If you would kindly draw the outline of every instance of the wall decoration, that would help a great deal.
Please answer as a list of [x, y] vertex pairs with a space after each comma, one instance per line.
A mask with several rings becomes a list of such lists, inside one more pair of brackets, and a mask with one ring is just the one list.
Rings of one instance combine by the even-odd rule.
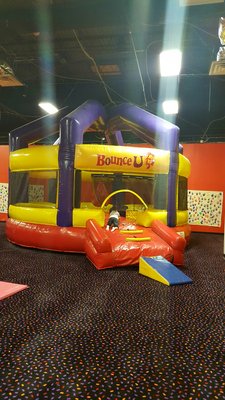
[[215, 191], [210, 191], [188, 190], [188, 196], [189, 224], [194, 225], [208, 226], [217, 227], [221, 226], [222, 213], [223, 199], [223, 192]]
[[8, 211], [8, 183], [0, 183], [0, 213], [7, 213]]

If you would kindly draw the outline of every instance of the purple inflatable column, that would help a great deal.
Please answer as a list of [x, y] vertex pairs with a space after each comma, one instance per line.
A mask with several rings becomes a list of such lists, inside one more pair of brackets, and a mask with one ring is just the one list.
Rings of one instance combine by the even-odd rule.
[[70, 119], [64, 118], [61, 123], [61, 130], [65, 133], [61, 137], [61, 142], [59, 148], [59, 180], [58, 203], [59, 208], [57, 218], [57, 224], [60, 226], [72, 226], [73, 193], [74, 167], [74, 162], [75, 146], [72, 140], [72, 133], [74, 129], [74, 120]]
[[178, 160], [178, 153], [171, 150], [170, 155], [170, 164], [168, 178], [168, 200], [167, 211], [168, 209], [167, 223], [169, 227], [173, 227], [176, 226], [176, 204], [177, 180]]
[[76, 144], [80, 144], [83, 143], [83, 133], [96, 121], [101, 117], [102, 121], [102, 125], [104, 125], [105, 115], [104, 107], [96, 101], [92, 100], [88, 100], [61, 120], [60, 125], [60, 134], [59, 157], [59, 179], [58, 202], [58, 207], [57, 224], [60, 226], [72, 226], [73, 201], [74, 191], [74, 175], [75, 171], [74, 168], [75, 148]]

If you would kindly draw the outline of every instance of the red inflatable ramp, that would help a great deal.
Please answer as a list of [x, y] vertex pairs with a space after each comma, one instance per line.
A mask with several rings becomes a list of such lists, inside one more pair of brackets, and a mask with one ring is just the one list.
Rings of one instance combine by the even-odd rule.
[[97, 269], [101, 269], [134, 265], [138, 264], [140, 256], [148, 257], [160, 255], [169, 261], [177, 265], [182, 265], [183, 261], [183, 253], [186, 243], [185, 239], [180, 236], [171, 228], [169, 228], [164, 224], [159, 221], [154, 221], [154, 224], [152, 228], [148, 228], [137, 226], [135, 230], [124, 230], [106, 231], [105, 228], [101, 228], [95, 220], [91, 220], [87, 222], [86, 231], [85, 251], [88, 258]]

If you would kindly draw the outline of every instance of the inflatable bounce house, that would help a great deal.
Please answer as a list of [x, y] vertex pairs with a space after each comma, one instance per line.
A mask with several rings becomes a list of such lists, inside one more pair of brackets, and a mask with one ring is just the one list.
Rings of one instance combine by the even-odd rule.
[[[187, 181], [190, 171], [190, 163], [182, 154], [182, 148], [179, 144], [179, 128], [172, 124], [134, 105], [126, 104], [115, 106], [106, 112], [104, 107], [97, 101], [89, 100], [67, 115], [65, 109], [56, 114], [38, 119], [11, 132], [9, 138], [10, 150], [9, 217], [6, 223], [6, 234], [9, 241], [18, 245], [52, 251], [84, 253], [97, 269], [134, 265], [138, 263], [140, 257], [161, 256], [178, 266], [183, 264], [184, 251], [190, 236], [187, 206]], [[110, 209], [114, 204], [120, 212], [119, 230], [107, 231], [106, 226]], [[98, 131], [104, 139], [104, 144], [83, 144], [84, 132]], [[145, 145], [124, 145], [123, 135], [126, 131], [133, 132]], [[59, 138], [52, 144], [41, 144], [57, 133]]]

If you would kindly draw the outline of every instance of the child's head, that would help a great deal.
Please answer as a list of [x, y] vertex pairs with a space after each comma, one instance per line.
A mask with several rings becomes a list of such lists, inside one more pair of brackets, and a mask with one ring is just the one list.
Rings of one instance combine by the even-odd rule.
[[117, 207], [114, 205], [113, 205], [110, 210], [110, 212], [115, 211], [117, 211]]

